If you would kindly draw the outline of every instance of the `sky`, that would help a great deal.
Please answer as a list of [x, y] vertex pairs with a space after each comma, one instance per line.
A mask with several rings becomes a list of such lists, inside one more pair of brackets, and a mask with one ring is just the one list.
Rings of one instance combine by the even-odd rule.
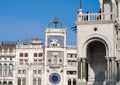
[[[77, 17], [77, 13], [79, 9], [80, 5], [80, 0], [0, 0], [0, 42], [5, 41], [20, 41], [20, 42], [36, 38], [42, 39], [44, 43], [45, 41], [45, 30], [49, 23], [50, 22], [52, 22], [55, 16], [57, 16], [59, 21], [63, 23], [63, 28], [64, 26], [67, 31], [67, 45], [76, 45], [76, 33], [73, 31], [72, 31], [71, 27], [73, 27], [77, 24], [75, 24]], [[98, 12], [99, 10], [99, 0], [82, 0], [82, 7], [84, 14], [86, 11], [93, 12]]]

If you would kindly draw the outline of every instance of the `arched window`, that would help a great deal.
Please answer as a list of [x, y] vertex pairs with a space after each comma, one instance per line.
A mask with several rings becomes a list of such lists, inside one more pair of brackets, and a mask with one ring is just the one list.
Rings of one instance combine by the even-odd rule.
[[36, 85], [36, 78], [34, 78], [33, 81], [33, 85]]
[[71, 85], [71, 79], [68, 80], [68, 85]]
[[41, 85], [41, 79], [39, 77], [38, 81], [38, 85]]
[[5, 81], [3, 81], [3, 85], [7, 85], [7, 82]]
[[8, 85], [13, 85], [11, 80], [10, 82], [9, 80]]
[[9, 76], [13, 76], [13, 65], [11, 64], [9, 64]]
[[21, 78], [18, 78], [18, 85], [21, 85]]
[[23, 78], [22, 83], [22, 85], [26, 85], [26, 78]]
[[0, 76], [2, 76], [2, 64], [0, 64]]
[[73, 80], [73, 85], [76, 85], [76, 79]]
[[4, 72], [3, 70], [4, 74], [3, 72], [4, 76], [7, 76], [7, 64], [4, 64], [4, 70], [3, 68]]
[[0, 85], [2, 85], [2, 82], [0, 80]]

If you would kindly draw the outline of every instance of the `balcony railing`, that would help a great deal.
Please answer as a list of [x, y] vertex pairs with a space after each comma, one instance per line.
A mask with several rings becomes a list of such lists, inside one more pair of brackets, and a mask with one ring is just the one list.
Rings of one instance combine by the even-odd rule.
[[114, 12], [110, 12], [112, 13], [91, 13], [81, 14], [83, 13], [79, 14], [78, 15], [78, 22], [82, 22], [93, 21], [109, 21], [117, 19], [116, 18]]
[[15, 56], [16, 55], [16, 51], [0, 51], [0, 56]]

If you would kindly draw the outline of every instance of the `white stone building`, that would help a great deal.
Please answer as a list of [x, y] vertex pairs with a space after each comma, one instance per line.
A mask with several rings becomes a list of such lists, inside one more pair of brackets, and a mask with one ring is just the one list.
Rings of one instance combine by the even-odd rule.
[[80, 7], [79, 12], [77, 15], [77, 48], [78, 66], [78, 82], [77, 80], [78, 85], [120, 85], [120, 0], [99, 0], [100, 4], [100, 9], [99, 13], [93, 13], [87, 12], [87, 14], [84, 14], [82, 11], [82, 7]]
[[62, 27], [62, 25], [58, 20], [56, 16], [54, 20], [51, 24], [50, 22], [49, 26], [46, 28], [45, 35], [45, 46], [40, 39], [35, 39], [30, 42], [25, 42], [21, 44], [15, 43], [2, 43], [0, 46], [0, 85], [120, 85], [120, 0], [99, 0], [100, 4], [100, 9], [99, 13], [93, 13], [87, 12], [87, 14], [82, 13], [82, 9], [81, 5], [77, 16], [76, 26], [77, 34], [77, 45], [76, 47], [72, 46], [67, 46], [66, 43], [66, 29]]
[[16, 43], [12, 43], [6, 42], [1, 44], [0, 47], [0, 85], [76, 85], [77, 83], [77, 62], [76, 47], [74, 46], [67, 46], [66, 43], [66, 29], [62, 27], [61, 23], [59, 23], [57, 17], [55, 17], [54, 21], [47, 29], [46, 27], [45, 38], [45, 44], [44, 46], [42, 40], [38, 39], [34, 39], [30, 42], [23, 42], [22, 44]]

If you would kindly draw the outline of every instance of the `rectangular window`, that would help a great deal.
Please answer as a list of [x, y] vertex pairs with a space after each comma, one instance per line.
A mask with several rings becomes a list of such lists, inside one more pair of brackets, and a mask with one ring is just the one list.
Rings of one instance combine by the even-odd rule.
[[20, 64], [23, 65], [23, 59], [20, 59]]
[[41, 70], [38, 70], [38, 74], [41, 74]]
[[28, 57], [28, 53], [25, 53], [25, 57]]
[[33, 74], [37, 74], [37, 70], [33, 70]]
[[23, 70], [23, 74], [26, 74], [26, 70]]
[[21, 70], [18, 70], [18, 74], [21, 74]]
[[67, 57], [70, 58], [71, 56], [71, 54], [67, 54]]
[[54, 59], [54, 63], [56, 66], [57, 62], [57, 56], [55, 54]]
[[22, 60], [24, 59], [20, 59], [20, 62], [24, 61]]
[[42, 53], [39, 53], [39, 57], [42, 57]]
[[75, 58], [76, 58], [76, 54], [73, 54], [72, 57]]
[[23, 57], [23, 53], [20, 53], [20, 57]]
[[34, 57], [37, 57], [37, 53], [34, 53]]
[[37, 59], [34, 59], [34, 62], [37, 62]]

